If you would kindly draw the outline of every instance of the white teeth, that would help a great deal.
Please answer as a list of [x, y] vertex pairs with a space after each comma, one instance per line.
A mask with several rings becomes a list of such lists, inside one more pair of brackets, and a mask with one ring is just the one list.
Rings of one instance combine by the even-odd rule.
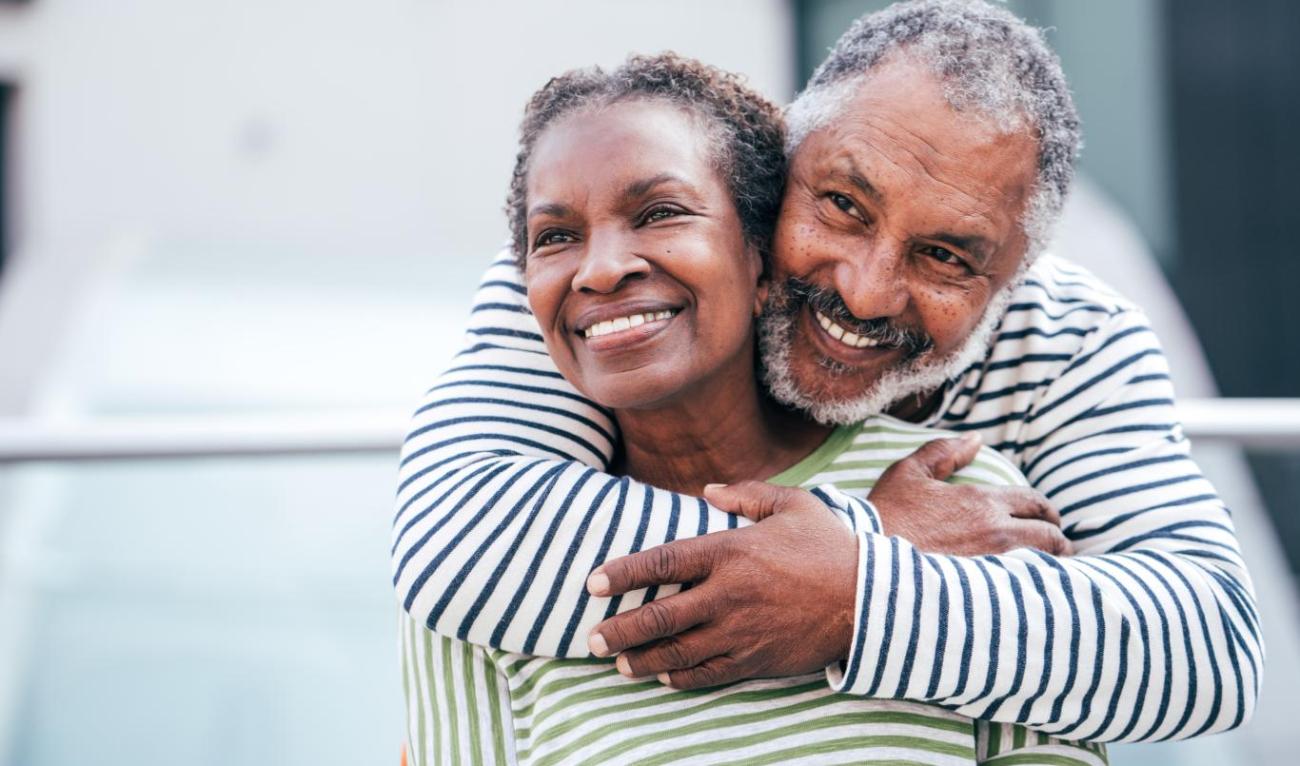
[[849, 331], [833, 321], [820, 312], [815, 312], [816, 319], [821, 327], [832, 337], [849, 346], [855, 348], [873, 347], [879, 345], [876, 341]]
[[585, 338], [593, 338], [638, 327], [646, 324], [670, 319], [674, 316], [675, 312], [671, 310], [662, 310], [664, 311], [640, 313], [598, 322], [589, 327], [582, 333]]

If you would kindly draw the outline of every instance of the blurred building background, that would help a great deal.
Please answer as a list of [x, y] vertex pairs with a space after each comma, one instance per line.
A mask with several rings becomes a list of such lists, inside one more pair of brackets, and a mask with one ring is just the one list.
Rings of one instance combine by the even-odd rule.
[[[179, 0], [0, 0], [0, 417], [71, 427], [108, 418], [125, 423], [214, 416], [249, 419], [408, 409], [456, 345], [476, 279], [507, 233], [501, 211], [523, 101], [550, 76], [572, 66], [618, 63], [628, 52], [672, 49], [739, 72], [776, 100], [787, 102], [851, 18], [886, 3], [857, 0], [664, 0], [651, 4], [621, 1], [265, 0], [221, 4]], [[0, 764], [395, 764], [403, 733], [386, 546], [396, 456], [372, 455], [0, 462]], [[1147, 305], [1168, 348], [1182, 395], [1277, 396], [1300, 397], [1300, 333], [1290, 292], [1300, 285], [1300, 258], [1287, 222], [1300, 205], [1293, 126], [1300, 111], [1300, 10], [1287, 0], [1018, 0], [1009, 6], [1049, 31], [1075, 88], [1085, 130], [1084, 176], [1057, 245]], [[1295, 575], [1300, 565], [1300, 454], [1243, 455], [1233, 446], [1206, 444], [1196, 454], [1233, 507], [1263, 602], [1270, 666], [1260, 714], [1245, 730], [1187, 745], [1113, 748], [1114, 763], [1291, 763], [1300, 739], [1291, 720], [1300, 696]]]

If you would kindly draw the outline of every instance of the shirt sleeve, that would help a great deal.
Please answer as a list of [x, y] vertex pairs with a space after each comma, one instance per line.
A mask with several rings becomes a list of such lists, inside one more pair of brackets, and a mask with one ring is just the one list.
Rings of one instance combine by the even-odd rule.
[[1118, 311], [1096, 328], [1028, 411], [1011, 416], [1024, 419], [1016, 440], [995, 446], [1017, 457], [1029, 480], [1058, 507], [1077, 556], [1061, 559], [1030, 550], [973, 558], [927, 555], [901, 539], [860, 533], [857, 628], [848, 662], [829, 670], [833, 687], [846, 693], [937, 702], [974, 718], [1018, 722], [1070, 739], [1131, 742], [1190, 737], [1234, 728], [1249, 718], [1256, 702], [1264, 653], [1252, 585], [1240, 553], [1229, 512], [1191, 458], [1174, 411], [1173, 392], [1162, 350], [1140, 311]]

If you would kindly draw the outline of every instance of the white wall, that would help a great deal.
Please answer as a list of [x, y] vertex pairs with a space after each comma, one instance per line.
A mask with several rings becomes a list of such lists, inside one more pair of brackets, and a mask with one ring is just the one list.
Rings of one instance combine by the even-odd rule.
[[[0, 10], [0, 76], [19, 81], [18, 261], [0, 286], [0, 352], [23, 369], [0, 394], [21, 412], [33, 389], [56, 385], [36, 371], [50, 368], [77, 326], [111, 324], [113, 319], [85, 314], [84, 305], [121, 304], [141, 279], [166, 280], [173, 304], [187, 282], [218, 302], [252, 284], [270, 291], [328, 291], [327, 303], [366, 289], [381, 300], [443, 305], [460, 312], [488, 255], [505, 238], [502, 204], [523, 103], [548, 77], [572, 66], [618, 63], [628, 52], [673, 49], [746, 74], [757, 87], [780, 101], [791, 95], [793, 67], [789, 10], [782, 0], [662, 0], [653, 4], [594, 0], [527, 2], [449, 2], [445, 0], [112, 0], [35, 0]], [[262, 366], [280, 344], [270, 344], [249, 361]], [[283, 387], [310, 386], [286, 369]], [[129, 284], [102, 295], [115, 274]], [[370, 349], [367, 364], [382, 366], [387, 357]], [[251, 316], [275, 332], [275, 317]]]

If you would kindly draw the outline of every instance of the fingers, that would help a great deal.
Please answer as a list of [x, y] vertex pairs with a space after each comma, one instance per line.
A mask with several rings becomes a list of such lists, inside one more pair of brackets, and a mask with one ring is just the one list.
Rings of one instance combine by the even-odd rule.
[[683, 690], [695, 689], [728, 684], [745, 679], [747, 675], [739, 662], [729, 656], [723, 655], [708, 659], [694, 667], [657, 674], [660, 682], [674, 689]]
[[712, 616], [707, 595], [702, 595], [699, 590], [690, 590], [647, 603], [638, 608], [615, 616], [597, 625], [588, 636], [588, 648], [597, 657], [606, 657], [619, 652], [640, 647], [658, 639], [668, 638], [709, 620]]
[[704, 489], [704, 497], [711, 504], [723, 511], [744, 516], [752, 521], [757, 522], [773, 514], [785, 509], [791, 490], [764, 482], [748, 480], [729, 485], [715, 484], [706, 485]]
[[899, 461], [896, 466], [903, 470], [917, 471], [934, 480], [944, 481], [957, 471], [972, 462], [979, 451], [981, 443], [978, 434], [971, 432], [957, 438], [938, 439], [927, 443], [908, 456]]
[[999, 490], [1006, 498], [1009, 511], [1013, 517], [1024, 519], [1035, 519], [1047, 522], [1059, 528], [1061, 524], [1060, 515], [1047, 498], [1039, 491], [1028, 487], [1010, 487]]
[[592, 571], [587, 580], [587, 589], [593, 595], [603, 597], [618, 595], [649, 586], [692, 582], [704, 579], [709, 573], [722, 548], [726, 545], [728, 532], [721, 532], [710, 535], [676, 541], [608, 561]]
[[1073, 554], [1073, 546], [1058, 526], [1045, 520], [1014, 520], [1007, 536], [1010, 540], [1009, 549], [1018, 548], [1034, 548], [1054, 556], [1067, 556]]
[[715, 656], [725, 649], [709, 639], [708, 631], [704, 629], [695, 629], [640, 647], [626, 650], [618, 655], [616, 666], [620, 673], [629, 678], [641, 678], [655, 676], [670, 671], [692, 668]]

